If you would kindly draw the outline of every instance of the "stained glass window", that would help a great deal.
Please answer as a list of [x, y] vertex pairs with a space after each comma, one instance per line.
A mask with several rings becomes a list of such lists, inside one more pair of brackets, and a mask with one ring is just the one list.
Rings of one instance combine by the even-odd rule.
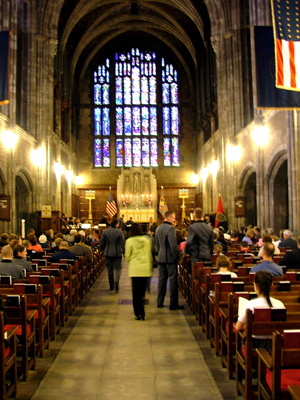
[[[180, 126], [178, 101], [178, 75], [174, 67], [163, 58], [158, 64], [155, 52], [144, 52], [134, 48], [127, 52], [116, 53], [112, 64], [108, 58], [94, 72], [94, 167], [110, 167], [111, 163], [110, 141], [111, 131], [111, 122], [113, 117], [115, 121], [112, 125], [115, 129], [115, 162], [117, 167], [158, 167], [158, 128], [162, 126], [163, 146], [162, 150], [164, 166], [180, 166], [179, 142]], [[111, 87], [110, 76], [114, 76]], [[157, 70], [160, 78], [158, 79]], [[158, 107], [161, 103], [162, 107]]]
[[179, 120], [178, 97], [178, 90], [177, 73], [172, 64], [166, 63], [164, 58], [162, 58], [161, 66], [162, 68], [162, 101], [163, 107], [162, 111], [163, 123], [163, 134], [164, 138], [163, 142], [164, 152], [164, 166], [179, 166], [179, 159], [180, 161], [179, 152]]
[[[116, 154], [116, 165], [125, 167], [136, 166], [153, 167], [158, 166], [157, 145], [157, 103], [157, 94], [156, 55], [152, 52], [142, 52], [138, 49], [132, 49], [131, 52], [115, 54], [115, 62], [119, 65], [115, 69], [117, 75], [115, 88], [116, 110], [116, 136], [124, 136], [123, 141], [117, 139]], [[121, 156], [120, 152], [124, 145], [125, 157]], [[148, 137], [150, 136], [154, 137], [150, 141]], [[139, 138], [143, 135], [143, 139]]]
[[103, 65], [99, 65], [98, 69], [94, 73], [94, 137], [95, 135], [94, 144], [94, 163], [95, 167], [110, 167], [110, 139], [104, 137], [110, 136], [110, 107], [109, 109], [110, 101], [110, 71], [109, 73], [110, 63], [108, 58]]

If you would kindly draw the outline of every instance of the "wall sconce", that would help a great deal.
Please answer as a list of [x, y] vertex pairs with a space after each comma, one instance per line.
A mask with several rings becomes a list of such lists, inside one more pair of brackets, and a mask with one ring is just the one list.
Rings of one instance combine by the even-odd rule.
[[44, 147], [42, 147], [38, 149], [32, 149], [31, 152], [31, 159], [33, 163], [36, 167], [44, 168], [45, 167], [46, 159], [46, 153]]
[[211, 172], [213, 176], [217, 176], [216, 175], [219, 169], [219, 161], [217, 160], [211, 160], [213, 161], [209, 164], [208, 168], [210, 172]]
[[83, 184], [84, 180], [84, 179], [83, 177], [79, 175], [80, 176], [76, 176], [75, 179], [75, 184], [78, 186]]
[[237, 162], [240, 160], [241, 156], [241, 147], [238, 145], [229, 145], [227, 149], [227, 156], [228, 160], [233, 162]]
[[191, 174], [190, 180], [192, 184], [197, 185], [198, 185], [199, 181], [199, 175], [197, 174]]
[[257, 146], [263, 146], [268, 142], [269, 134], [268, 129], [266, 126], [262, 125], [258, 125], [252, 132], [252, 136]]
[[19, 136], [15, 133], [11, 131], [7, 130], [3, 130], [1, 134], [1, 139], [3, 144], [8, 151], [9, 149], [14, 150], [15, 147], [19, 139]]
[[57, 179], [62, 175], [64, 174], [64, 170], [65, 170], [64, 166], [61, 165], [60, 162], [55, 162], [54, 165], [54, 170], [57, 177]]
[[208, 176], [208, 168], [204, 167], [203, 167], [200, 172], [200, 176], [203, 181], [204, 182], [205, 182]]
[[67, 180], [69, 185], [70, 185], [71, 182], [74, 177], [74, 176], [73, 172], [69, 169], [65, 171], [65, 176]]

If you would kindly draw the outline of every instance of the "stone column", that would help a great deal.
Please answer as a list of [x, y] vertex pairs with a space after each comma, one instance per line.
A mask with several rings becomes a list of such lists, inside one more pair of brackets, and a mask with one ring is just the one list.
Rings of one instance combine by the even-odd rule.
[[300, 143], [299, 139], [300, 131], [300, 113], [297, 111], [288, 111], [287, 114], [288, 123], [287, 132], [288, 142], [288, 146], [287, 150], [288, 154], [287, 161], [288, 159], [288, 187], [289, 209], [289, 227], [292, 231], [299, 232], [300, 219], [299, 210], [300, 206], [299, 202], [300, 196], [300, 173], [299, 169], [300, 161]]

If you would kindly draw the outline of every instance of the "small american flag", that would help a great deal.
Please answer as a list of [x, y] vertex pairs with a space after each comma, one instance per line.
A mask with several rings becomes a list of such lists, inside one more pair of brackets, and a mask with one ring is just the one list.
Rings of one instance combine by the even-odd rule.
[[300, 0], [271, 0], [271, 3], [273, 15], [273, 23], [275, 46], [276, 70], [276, 85], [278, 88], [290, 90], [300, 91]]
[[117, 212], [117, 207], [115, 201], [113, 199], [112, 194], [110, 189], [109, 195], [108, 202], [107, 200], [106, 207], [106, 213], [111, 217], [113, 217]]

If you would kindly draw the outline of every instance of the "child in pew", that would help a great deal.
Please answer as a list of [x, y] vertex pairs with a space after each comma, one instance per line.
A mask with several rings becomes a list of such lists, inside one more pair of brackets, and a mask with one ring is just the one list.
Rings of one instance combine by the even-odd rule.
[[[238, 319], [236, 326], [236, 331], [242, 331], [245, 329], [246, 319], [246, 310], [250, 309], [253, 314], [255, 308], [285, 308], [283, 303], [281, 301], [274, 298], [270, 297], [270, 293], [272, 285], [272, 275], [267, 271], [259, 271], [255, 274], [254, 289], [258, 297], [249, 301], [247, 301], [239, 314]], [[253, 336], [253, 348], [264, 348], [271, 353], [272, 347], [272, 336]]]
[[218, 274], [230, 274], [231, 276], [231, 278], [237, 278], [237, 274], [234, 274], [236, 273], [230, 271], [232, 266], [230, 259], [227, 256], [220, 254], [216, 261], [216, 265], [218, 268]]
[[218, 257], [221, 255], [223, 255], [222, 250], [223, 252], [223, 246], [222, 248], [221, 244], [215, 244], [214, 246], [214, 250], [213, 255], [216, 255]]

